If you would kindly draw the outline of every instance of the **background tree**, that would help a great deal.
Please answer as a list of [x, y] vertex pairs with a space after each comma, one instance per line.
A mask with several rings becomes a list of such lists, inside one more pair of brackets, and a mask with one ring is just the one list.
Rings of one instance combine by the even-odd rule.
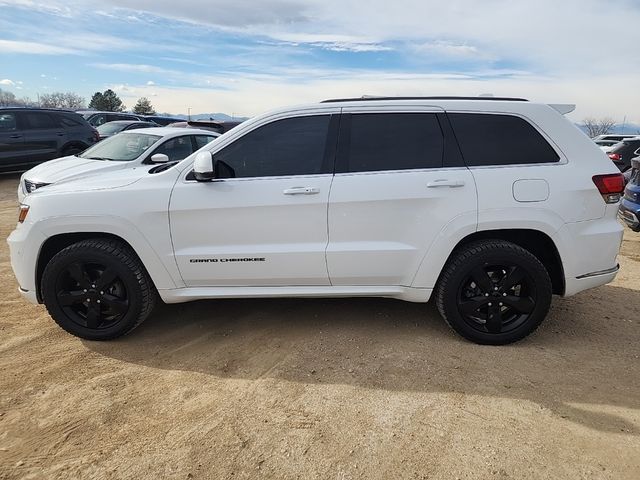
[[17, 98], [14, 93], [4, 90], [0, 89], [0, 106], [35, 106], [35, 102], [33, 102], [29, 97], [24, 97], [21, 99]]
[[73, 92], [54, 92], [49, 94], [42, 94], [40, 97], [40, 106], [48, 108], [61, 108], [72, 109], [74, 110], [84, 108], [85, 104], [85, 99], [79, 95]]
[[587, 132], [588, 136], [592, 138], [601, 135], [607, 134], [611, 132], [613, 128], [616, 124], [615, 120], [608, 117], [597, 119], [590, 117], [583, 119], [583, 125]]
[[110, 111], [119, 112], [124, 110], [125, 106], [121, 100], [113, 90], [108, 89], [103, 92], [98, 92], [94, 93], [89, 104], [89, 108], [104, 111]]
[[133, 108], [133, 112], [140, 115], [153, 115], [156, 113], [150, 101], [145, 97], [141, 97]]

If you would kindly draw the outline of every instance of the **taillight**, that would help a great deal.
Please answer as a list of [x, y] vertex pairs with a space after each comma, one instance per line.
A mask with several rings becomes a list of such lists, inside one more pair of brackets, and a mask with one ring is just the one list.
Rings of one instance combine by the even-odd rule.
[[616, 161], [620, 161], [621, 159], [621, 155], [617, 153], [609, 153], [608, 155], [611, 160]]
[[596, 175], [592, 177], [594, 183], [598, 189], [604, 200], [607, 204], [617, 203], [620, 199], [625, 188], [624, 176], [620, 173], [614, 174]]

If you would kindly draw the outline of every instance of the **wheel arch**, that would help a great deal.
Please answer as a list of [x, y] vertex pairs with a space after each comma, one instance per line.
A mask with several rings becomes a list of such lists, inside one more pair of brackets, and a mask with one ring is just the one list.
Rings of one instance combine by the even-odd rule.
[[533, 254], [544, 265], [548, 272], [552, 283], [552, 290], [554, 294], [563, 295], [565, 291], [565, 284], [564, 271], [560, 254], [556, 245], [549, 235], [539, 230], [531, 229], [497, 229], [495, 230], [485, 230], [472, 233], [461, 239], [451, 251], [443, 266], [447, 264], [452, 257], [461, 248], [475, 241], [482, 240], [502, 240], [511, 242], [523, 248]]
[[156, 285], [154, 278], [153, 272], [149, 271], [143, 259], [130, 242], [118, 235], [112, 233], [102, 232], [88, 232], [61, 233], [48, 237], [43, 243], [40, 249], [36, 263], [35, 282], [36, 295], [39, 302], [42, 303], [41, 286], [42, 277], [46, 266], [57, 253], [69, 246], [80, 241], [91, 239], [106, 239], [119, 241], [127, 246], [136, 255], [147, 272], [153, 284]]

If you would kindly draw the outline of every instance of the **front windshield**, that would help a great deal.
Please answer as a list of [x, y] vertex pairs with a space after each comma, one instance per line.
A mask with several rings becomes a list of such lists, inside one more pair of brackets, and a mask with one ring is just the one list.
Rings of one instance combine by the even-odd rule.
[[162, 137], [162, 136], [137, 133], [119, 133], [100, 142], [78, 155], [81, 158], [102, 160], [123, 161], [131, 161], [137, 158], [149, 149], [155, 143]]
[[96, 128], [102, 136], [114, 134], [124, 129], [127, 124], [118, 122], [109, 122], [101, 125]]

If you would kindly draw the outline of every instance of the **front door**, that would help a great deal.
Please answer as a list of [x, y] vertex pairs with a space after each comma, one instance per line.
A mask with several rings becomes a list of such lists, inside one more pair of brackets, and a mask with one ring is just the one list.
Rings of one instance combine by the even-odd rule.
[[327, 203], [333, 175], [333, 161], [338, 115], [323, 114], [297, 117], [274, 121], [255, 128], [213, 154], [214, 161], [221, 166], [219, 178], [211, 182], [197, 182], [187, 175], [175, 185], [170, 204], [170, 221], [175, 257], [186, 286], [285, 286], [329, 284], [325, 256], [327, 241]]
[[56, 117], [45, 112], [29, 111], [23, 113], [26, 127], [25, 136], [25, 146], [29, 156], [29, 163], [36, 163], [48, 160], [53, 159], [59, 156], [61, 147], [66, 143], [66, 132]]
[[24, 131], [20, 127], [17, 113], [12, 111], [0, 111], [0, 167], [10, 167], [13, 165], [19, 164], [22, 158], [25, 154]]

